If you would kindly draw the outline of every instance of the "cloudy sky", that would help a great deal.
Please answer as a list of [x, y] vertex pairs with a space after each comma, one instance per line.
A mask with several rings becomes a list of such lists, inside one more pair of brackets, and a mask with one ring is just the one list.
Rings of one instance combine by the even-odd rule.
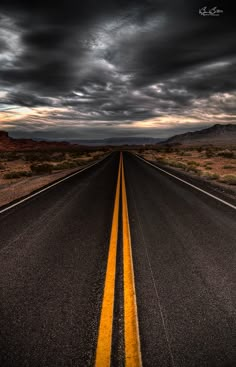
[[[230, 6], [229, 1], [157, 0], [58, 0], [56, 7], [51, 1], [37, 0], [1, 0], [0, 5], [0, 128], [9, 131], [12, 136], [22, 137], [71, 138], [91, 139], [126, 136], [141, 136], [166, 137], [174, 134], [209, 126], [215, 123], [236, 123], [236, 39], [235, 12]], [[207, 11], [215, 6], [222, 11], [218, 16], [201, 16], [198, 10], [205, 6]]]

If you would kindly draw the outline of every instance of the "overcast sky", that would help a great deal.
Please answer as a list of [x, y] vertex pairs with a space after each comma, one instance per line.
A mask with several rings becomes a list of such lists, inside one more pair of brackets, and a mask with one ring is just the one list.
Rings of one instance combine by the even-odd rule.
[[[236, 39], [235, 12], [229, 5], [230, 1], [160, 0], [58, 0], [57, 4], [42, 0], [0, 0], [0, 128], [8, 131], [14, 136], [60, 138], [96, 138], [127, 136], [142, 136], [165, 137], [178, 133], [210, 126], [215, 123], [236, 123]], [[201, 16], [198, 10], [205, 6], [207, 11], [215, 6], [222, 11], [218, 16], [211, 15]]]

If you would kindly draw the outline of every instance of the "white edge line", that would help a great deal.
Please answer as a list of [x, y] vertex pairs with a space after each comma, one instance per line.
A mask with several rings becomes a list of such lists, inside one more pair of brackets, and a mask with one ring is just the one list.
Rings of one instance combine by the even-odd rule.
[[100, 160], [90, 165], [63, 178], [56, 182], [55, 182], [48, 186], [30, 195], [25, 198], [20, 200], [13, 204], [1, 210], [0, 209], [0, 214], [1, 214], [24, 202], [28, 200], [57, 185], [64, 181], [65, 181], [78, 174], [92, 167], [101, 162], [110, 155], [110, 154]]
[[224, 204], [236, 210], [236, 206], [235, 206], [224, 200], [219, 198], [216, 196], [186, 181], [182, 179], [155, 165], [149, 162], [136, 154], [134, 154], [136, 157], [155, 168], [178, 180], [195, 189], [207, 195]]

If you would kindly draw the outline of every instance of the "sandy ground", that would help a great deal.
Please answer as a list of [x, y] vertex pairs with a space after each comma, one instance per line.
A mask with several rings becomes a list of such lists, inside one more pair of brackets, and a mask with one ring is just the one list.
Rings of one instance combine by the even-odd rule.
[[[211, 183], [220, 187], [224, 190], [228, 190], [234, 194], [232, 195], [236, 195], [236, 158], [225, 158], [218, 156], [211, 157], [207, 158], [204, 151], [203, 152], [199, 152], [196, 150], [189, 151], [185, 150], [177, 152], [173, 152], [169, 153], [165, 152], [157, 152], [154, 150], [146, 150], [141, 153], [137, 151], [133, 151], [149, 161], [155, 162], [169, 166], [175, 170], [185, 172], [185, 174], [193, 177], [197, 177], [200, 179], [211, 182]], [[230, 180], [226, 178], [230, 176]], [[180, 167], [182, 163], [183, 167]]]
[[154, 160], [163, 159], [170, 160], [170, 166], [172, 160], [176, 162], [186, 163], [187, 164], [193, 162], [197, 163], [196, 167], [200, 169], [203, 173], [207, 172], [211, 172], [218, 175], [222, 176], [226, 174], [236, 174], [236, 159], [231, 159], [227, 158], [217, 157], [205, 158], [196, 151], [188, 152], [184, 153], [189, 155], [185, 156], [180, 156], [175, 153], [166, 154], [168, 153], [156, 153], [152, 151], [148, 151], [142, 154], [143, 157], [149, 160]]
[[[44, 175], [28, 177], [24, 177], [16, 179], [5, 180], [2, 174], [0, 177], [0, 207], [5, 205], [11, 202], [27, 195], [53, 182], [70, 174], [86, 167], [91, 159], [83, 158], [84, 165], [76, 168], [63, 170], [64, 171], [58, 171], [54, 173]], [[24, 168], [21, 161], [13, 161], [15, 162], [10, 162], [10, 164], [14, 170], [20, 169], [21, 170], [26, 169], [24, 170], [28, 170], [27, 163]]]

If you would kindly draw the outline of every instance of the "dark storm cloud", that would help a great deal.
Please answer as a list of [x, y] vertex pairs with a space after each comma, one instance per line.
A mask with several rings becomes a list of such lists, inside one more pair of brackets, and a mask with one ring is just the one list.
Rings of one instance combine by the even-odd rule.
[[26, 107], [46, 106], [54, 106], [53, 102], [49, 98], [33, 95], [28, 94], [23, 92], [20, 93], [12, 91], [7, 94], [7, 97], [3, 98], [1, 102], [0, 103], [10, 105], [16, 105]]
[[[55, 8], [50, 2], [38, 1], [22, 1], [2, 0], [0, 6], [0, 80], [4, 94], [1, 101], [4, 106], [43, 107], [54, 109], [61, 109], [61, 113], [52, 111], [47, 117], [53, 121], [65, 120], [65, 127], [69, 120], [83, 121], [95, 126], [96, 122], [109, 123], [114, 127], [124, 123], [130, 126], [135, 121], [174, 115], [186, 117], [186, 109], [191, 117], [203, 107], [207, 105], [212, 112], [225, 114], [225, 120], [233, 121], [235, 111], [232, 106], [235, 97], [236, 83], [236, 58], [234, 13], [227, 2], [202, 1], [140, 0], [80, 1], [76, 0], [58, 1]], [[204, 17], [199, 14], [199, 9], [204, 6], [208, 8], [216, 6], [224, 12], [218, 17]], [[213, 96], [225, 93], [231, 94], [228, 98], [221, 97], [221, 103]], [[63, 125], [58, 122], [58, 129], [63, 129]]]

